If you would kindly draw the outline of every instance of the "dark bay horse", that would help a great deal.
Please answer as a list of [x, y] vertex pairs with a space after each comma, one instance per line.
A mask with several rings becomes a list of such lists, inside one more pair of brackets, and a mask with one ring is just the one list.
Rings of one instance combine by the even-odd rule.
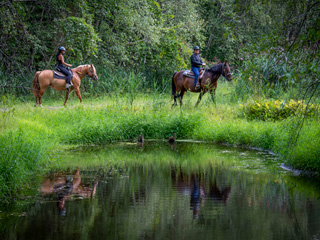
[[196, 92], [200, 93], [196, 106], [200, 103], [202, 97], [208, 90], [210, 93], [214, 103], [214, 98], [217, 85], [217, 81], [221, 75], [231, 82], [232, 76], [229, 65], [226, 61], [225, 63], [220, 63], [215, 65], [209, 69], [205, 70], [201, 82], [201, 86], [199, 90], [196, 90], [194, 86], [194, 79], [183, 75], [184, 71], [180, 71], [175, 73], [172, 78], [172, 94], [174, 98], [174, 102], [173, 106], [177, 105], [176, 98], [179, 98], [180, 104], [181, 106], [182, 104], [183, 97], [186, 91]]
[[74, 90], [80, 101], [82, 104], [82, 98], [79, 90], [82, 78], [87, 75], [94, 80], [98, 79], [95, 68], [92, 63], [87, 65], [82, 65], [72, 69], [73, 75], [72, 82], [73, 86], [70, 90], [66, 89], [66, 81], [63, 79], [58, 79], [54, 78], [53, 70], [45, 70], [36, 72], [32, 84], [32, 92], [36, 98], [36, 102], [35, 106], [40, 105], [38, 106], [42, 107], [41, 103], [41, 99], [45, 91], [48, 86], [55, 90], [67, 91], [65, 100], [64, 105], [66, 105], [70, 92]]

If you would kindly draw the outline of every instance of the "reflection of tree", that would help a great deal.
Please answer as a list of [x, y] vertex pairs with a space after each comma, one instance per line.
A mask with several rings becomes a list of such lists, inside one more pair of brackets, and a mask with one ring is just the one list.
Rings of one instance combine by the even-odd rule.
[[57, 204], [60, 214], [64, 216], [66, 212], [65, 207], [65, 203], [66, 199], [73, 197], [71, 196], [76, 196], [84, 198], [91, 198], [95, 195], [98, 182], [94, 181], [92, 188], [84, 186], [81, 181], [80, 168], [78, 168], [74, 171], [72, 176], [69, 176], [64, 173], [59, 173], [53, 174], [45, 179], [42, 183], [40, 190], [42, 194], [47, 195], [55, 195], [58, 201]]

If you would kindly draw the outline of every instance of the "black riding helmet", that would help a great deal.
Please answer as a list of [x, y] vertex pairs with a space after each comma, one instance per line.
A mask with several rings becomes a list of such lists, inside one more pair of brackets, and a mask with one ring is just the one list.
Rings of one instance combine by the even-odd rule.
[[67, 50], [62, 46], [60, 46], [58, 50], [60, 51], [58, 52], [65, 51]]
[[194, 49], [195, 50], [200, 50], [199, 46], [195, 46]]

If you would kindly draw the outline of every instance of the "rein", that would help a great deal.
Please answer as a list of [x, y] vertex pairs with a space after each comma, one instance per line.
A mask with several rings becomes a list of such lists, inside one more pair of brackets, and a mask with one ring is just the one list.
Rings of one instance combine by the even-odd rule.
[[75, 71], [77, 74], [85, 76], [86, 74], [79, 71]]
[[80, 74], [78, 75], [84, 75], [82, 76], [88, 75], [89, 77], [89, 78], [93, 79], [93, 75], [91, 76], [89, 76], [88, 72], [87, 74], [79, 72], [80, 71], [76, 71], [76, 73]]
[[81, 75], [87, 75], [81, 72], [77, 71], [75, 72]]
[[94, 67], [90, 67], [90, 65], [85, 65], [89, 68], [87, 73], [83, 73], [79, 70], [76, 69], [78, 68], [74, 68], [74, 72], [78, 74], [80, 77], [85, 77], [83, 76], [87, 75], [94, 80], [96, 80], [95, 78], [95, 74]]
[[203, 72], [199, 77], [199, 79], [203, 79], [202, 78], [206, 72], [206, 70], [205, 68]]

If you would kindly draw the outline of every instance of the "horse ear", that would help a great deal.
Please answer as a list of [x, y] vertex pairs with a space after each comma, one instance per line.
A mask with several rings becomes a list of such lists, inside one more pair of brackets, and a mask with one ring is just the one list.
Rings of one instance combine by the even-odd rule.
[[91, 64], [91, 68], [93, 68], [93, 64]]
[[227, 62], [225, 62], [224, 65], [225, 66], [229, 63]]

